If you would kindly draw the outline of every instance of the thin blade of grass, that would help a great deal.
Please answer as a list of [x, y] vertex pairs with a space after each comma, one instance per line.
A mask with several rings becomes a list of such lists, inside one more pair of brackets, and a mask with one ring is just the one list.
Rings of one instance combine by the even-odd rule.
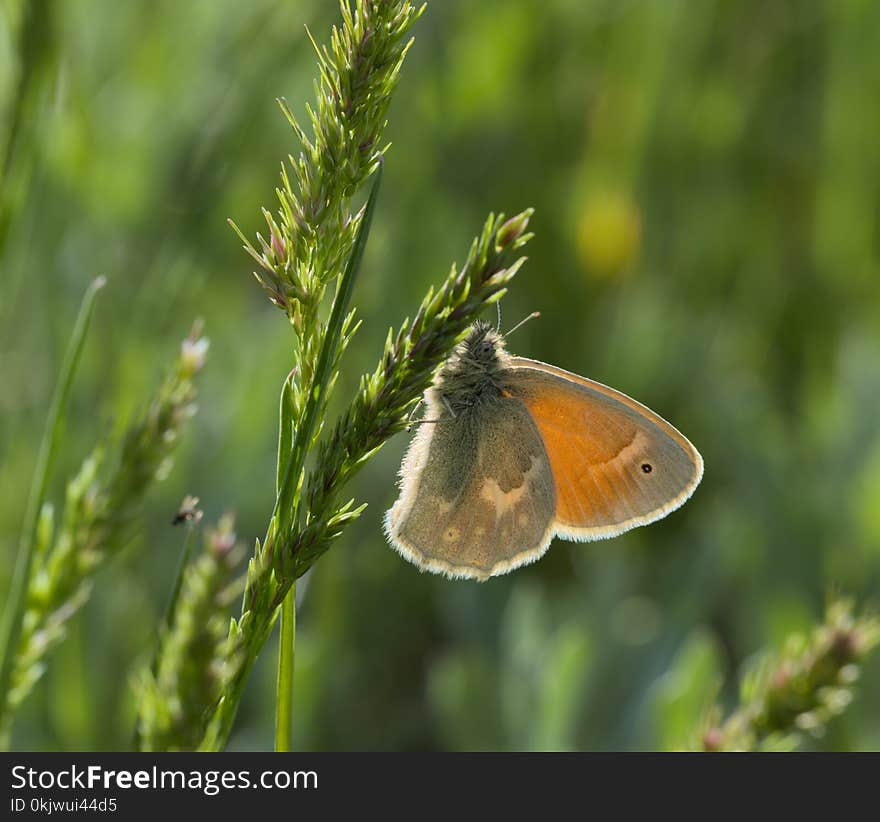
[[[276, 710], [275, 751], [286, 751], [291, 750], [292, 718], [292, 695], [294, 668], [295, 642], [295, 594], [296, 587], [295, 582], [283, 602], [280, 622], [278, 667], [276, 689]], [[293, 419], [292, 382], [289, 374], [283, 385], [279, 405], [279, 428], [276, 493], [280, 491], [285, 475], [285, 467], [292, 451], [293, 439]]]
[[279, 637], [279, 649], [276, 700], [275, 752], [290, 752], [292, 747], [293, 695], [293, 682], [295, 665], [296, 597], [296, 583], [294, 581], [282, 604]]
[[3, 729], [6, 725], [5, 716], [13, 664], [20, 636], [27, 589], [33, 563], [35, 540], [40, 511], [44, 502], [50, 474], [73, 381], [81, 356], [94, 307], [96, 295], [106, 282], [105, 277], [98, 277], [89, 286], [83, 298], [52, 398], [34, 472], [13, 576], [6, 603], [0, 640], [0, 747], [3, 747]]

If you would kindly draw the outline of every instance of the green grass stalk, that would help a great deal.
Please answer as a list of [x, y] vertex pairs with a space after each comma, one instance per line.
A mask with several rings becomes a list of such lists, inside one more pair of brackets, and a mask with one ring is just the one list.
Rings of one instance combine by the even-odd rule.
[[151, 666], [144, 666], [135, 681], [138, 700], [137, 747], [143, 751], [190, 751], [197, 747], [204, 733], [208, 717], [204, 706], [215, 704], [224, 681], [224, 667], [227, 663], [226, 636], [228, 613], [240, 595], [243, 582], [237, 571], [245, 549], [237, 543], [231, 515], [224, 515], [215, 528], [210, 528], [204, 536], [202, 549], [193, 555], [185, 565], [169, 621], [161, 627], [156, 658]]
[[[337, 361], [340, 339], [348, 306], [365, 247], [377, 199], [382, 172], [381, 162], [377, 168], [370, 196], [363, 210], [353, 248], [335, 295], [330, 317], [321, 345], [301, 424], [294, 434], [292, 450], [281, 486], [278, 492], [273, 513], [273, 520], [278, 518], [276, 533], [286, 534], [298, 518], [300, 503], [299, 495], [294, 496], [293, 478], [301, 479], [306, 454], [313, 441], [314, 431], [319, 411], [323, 406], [330, 380], [332, 365]], [[265, 540], [268, 545], [272, 537], [271, 528]]]
[[295, 663], [296, 600], [296, 584], [294, 581], [282, 604], [280, 622], [276, 709], [275, 748], [276, 752], [288, 752], [292, 750], [293, 710], [293, 694]]
[[[270, 546], [279, 534], [286, 536], [291, 526], [298, 518], [300, 506], [300, 494], [293, 495], [294, 477], [301, 478], [306, 455], [313, 440], [315, 425], [327, 393], [333, 364], [337, 361], [344, 322], [366, 244], [378, 196], [382, 173], [381, 162], [377, 168], [369, 197], [360, 218], [354, 244], [344, 272], [338, 284], [326, 330], [323, 337], [306, 404], [302, 423], [294, 433], [290, 455], [276, 499], [273, 518], [265, 543]], [[295, 603], [292, 588], [286, 595], [283, 603], [277, 686], [276, 750], [289, 750], [290, 745], [295, 629]], [[289, 427], [281, 419], [280, 437], [284, 436]], [[297, 484], [301, 489], [301, 480]]]
[[[293, 702], [293, 683], [295, 654], [296, 586], [294, 582], [282, 605], [279, 636], [279, 652], [276, 694], [276, 710], [275, 751], [284, 752], [291, 750]], [[286, 473], [288, 457], [292, 452], [293, 438], [293, 407], [291, 374], [285, 379], [282, 389], [279, 406], [279, 430], [277, 464], [276, 495], [280, 492]]]
[[781, 653], [767, 654], [743, 681], [740, 704], [725, 720], [719, 707], [713, 706], [692, 747], [706, 751], [793, 750], [809, 736], [818, 737], [823, 734], [829, 722], [847, 708], [853, 697], [853, 687], [865, 658], [880, 644], [880, 619], [872, 614], [855, 614], [852, 602], [846, 599], [833, 601], [829, 606], [824, 622], [814, 629], [810, 637], [792, 635]]

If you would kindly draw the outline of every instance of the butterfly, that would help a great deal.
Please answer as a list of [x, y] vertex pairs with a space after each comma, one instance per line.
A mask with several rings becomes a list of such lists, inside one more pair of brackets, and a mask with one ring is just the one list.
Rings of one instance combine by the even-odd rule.
[[692, 494], [703, 476], [703, 460], [694, 446], [677, 429], [646, 407], [612, 388], [544, 363], [507, 354], [503, 337], [487, 323], [477, 322], [453, 352], [425, 394], [426, 412], [410, 444], [400, 469], [399, 498], [385, 516], [385, 531], [393, 548], [421, 569], [453, 577], [485, 580], [539, 559], [546, 551], [554, 537], [579, 541], [608, 538], [660, 519], [681, 506]]

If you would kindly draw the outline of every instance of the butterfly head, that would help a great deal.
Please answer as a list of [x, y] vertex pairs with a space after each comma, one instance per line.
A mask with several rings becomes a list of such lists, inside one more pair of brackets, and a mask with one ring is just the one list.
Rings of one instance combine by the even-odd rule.
[[478, 321], [472, 328], [465, 340], [459, 345], [457, 352], [461, 358], [465, 358], [475, 367], [479, 367], [490, 371], [500, 366], [500, 359], [504, 352], [503, 338], [489, 323]]
[[476, 322], [466, 337], [456, 348], [448, 361], [441, 371], [437, 382], [436, 389], [446, 404], [456, 413], [476, 405], [482, 401], [498, 397], [501, 393], [498, 381], [500, 372], [506, 367], [507, 354], [500, 334], [488, 323]]

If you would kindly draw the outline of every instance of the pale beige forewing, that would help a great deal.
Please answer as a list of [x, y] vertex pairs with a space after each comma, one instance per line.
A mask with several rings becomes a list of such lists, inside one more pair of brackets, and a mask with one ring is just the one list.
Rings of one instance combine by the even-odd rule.
[[539, 558], [549, 545], [556, 506], [550, 466], [535, 422], [520, 401], [509, 398], [491, 402], [453, 418], [439, 403], [429, 398], [425, 419], [438, 421], [420, 425], [401, 467], [401, 496], [385, 517], [386, 531], [393, 546], [405, 557], [421, 568], [455, 577], [489, 578]]

